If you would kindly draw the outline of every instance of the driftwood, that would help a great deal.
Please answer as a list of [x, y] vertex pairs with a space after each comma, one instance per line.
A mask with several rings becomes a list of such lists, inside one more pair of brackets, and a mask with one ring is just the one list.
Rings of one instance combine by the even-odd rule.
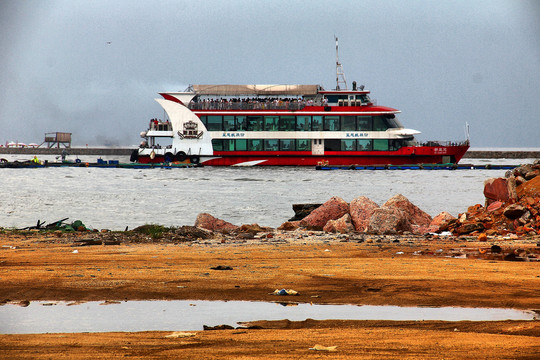
[[43, 225], [47, 222], [43, 221], [42, 223], [38, 218], [37, 224], [35, 226], [31, 226], [19, 229], [20, 230], [42, 229], [49, 229], [57, 227], [61, 225], [61, 223], [70, 218], [66, 218], [50, 223], [44, 227]]

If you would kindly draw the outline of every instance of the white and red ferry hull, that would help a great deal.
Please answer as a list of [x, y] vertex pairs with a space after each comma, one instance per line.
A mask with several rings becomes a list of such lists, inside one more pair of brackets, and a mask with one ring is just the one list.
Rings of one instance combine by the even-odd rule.
[[[213, 156], [187, 157], [185, 163], [199, 163], [206, 166], [315, 166], [323, 164], [333, 166], [368, 165], [401, 165], [458, 163], [469, 148], [468, 144], [455, 146], [442, 146], [438, 147], [426, 146], [404, 147], [396, 151], [387, 151], [327, 152], [323, 155], [313, 155], [311, 151], [303, 152], [267, 152], [263, 151], [225, 152], [216, 151]], [[152, 159], [148, 156], [139, 156], [138, 163], [162, 163], [167, 161], [164, 156], [157, 155]]]

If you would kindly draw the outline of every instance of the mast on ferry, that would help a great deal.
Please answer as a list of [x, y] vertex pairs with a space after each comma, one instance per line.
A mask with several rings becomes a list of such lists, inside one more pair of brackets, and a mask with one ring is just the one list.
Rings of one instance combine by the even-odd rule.
[[[336, 47], [336, 90], [341, 90], [340, 83], [344, 84], [344, 89], [342, 90], [346, 90], [348, 89], [342, 64], [339, 62], [338, 55], [338, 39], [335, 35]], [[341, 76], [341, 81], [340, 79]]]

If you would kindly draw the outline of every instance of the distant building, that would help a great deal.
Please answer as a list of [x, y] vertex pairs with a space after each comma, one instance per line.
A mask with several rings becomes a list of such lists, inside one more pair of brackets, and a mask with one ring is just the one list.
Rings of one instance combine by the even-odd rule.
[[55, 146], [60, 149], [60, 145], [62, 145], [66, 148], [71, 148], [71, 137], [72, 133], [56, 132], [52, 132], [50, 133], [45, 133], [45, 138], [43, 143], [38, 146], [40, 146], [46, 143], [48, 148], [51, 148]]

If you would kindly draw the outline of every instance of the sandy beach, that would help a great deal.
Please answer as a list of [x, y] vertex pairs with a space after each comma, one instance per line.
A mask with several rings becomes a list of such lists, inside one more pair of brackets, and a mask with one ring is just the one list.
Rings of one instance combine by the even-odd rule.
[[[92, 233], [94, 243], [115, 244], [82, 246], [89, 234], [33, 231], [3, 231], [0, 240], [0, 279], [2, 303], [44, 300], [81, 301], [110, 300], [231, 300], [278, 301], [321, 304], [486, 307], [540, 310], [540, 278], [537, 261], [503, 261], [504, 253], [524, 251], [530, 254], [539, 253], [539, 236], [521, 238], [495, 237], [479, 243], [475, 237], [430, 237], [407, 235], [330, 234], [312, 231], [272, 232], [250, 239], [220, 235], [210, 239], [179, 241], [166, 236], [160, 239], [116, 233]], [[317, 358], [324, 356], [343, 359], [356, 358], [448, 358], [534, 359], [540, 355], [540, 323], [536, 321], [455, 322], [433, 321], [411, 322], [379, 321], [293, 321], [259, 321], [255, 329], [247, 328], [210, 331], [190, 331], [188, 335], [170, 336], [172, 332], [94, 333], [0, 335], [0, 359], [67, 359], [132, 357], [149, 359], [266, 358]], [[272, 291], [284, 288], [298, 291], [297, 296], [274, 296]], [[491, 254], [489, 248], [496, 243], [503, 249], [503, 254]], [[211, 268], [232, 268], [228, 272]], [[320, 344], [322, 350], [309, 350]]]

